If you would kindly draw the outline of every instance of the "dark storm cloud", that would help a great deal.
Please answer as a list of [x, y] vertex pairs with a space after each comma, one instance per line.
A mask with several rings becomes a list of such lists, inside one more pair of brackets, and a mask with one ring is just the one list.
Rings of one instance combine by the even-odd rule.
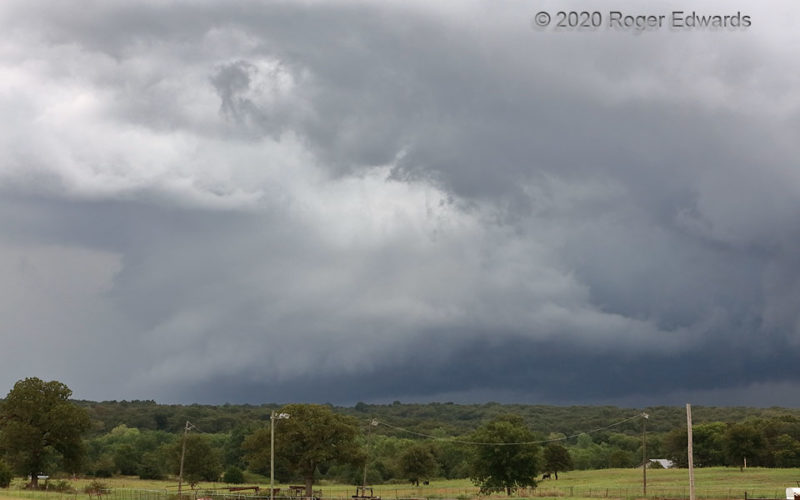
[[[174, 389], [173, 398], [220, 403], [219, 395], [234, 400], [246, 400], [249, 394], [265, 394], [279, 402], [296, 400], [298, 394], [317, 402], [337, 401], [354, 405], [359, 399], [385, 402], [400, 401], [458, 399], [463, 402], [499, 401], [513, 402], [523, 398], [529, 401], [545, 401], [557, 404], [590, 403], [598, 404], [624, 400], [627, 396], [640, 404], [679, 404], [682, 400], [671, 397], [677, 388], [691, 388], [692, 392], [731, 389], [744, 389], [751, 385], [777, 383], [785, 380], [785, 367], [790, 366], [795, 355], [783, 345], [772, 345], [774, 355], [749, 354], [740, 349], [730, 349], [723, 344], [709, 345], [697, 351], [672, 358], [651, 354], [633, 357], [587, 351], [578, 346], [552, 342], [534, 342], [518, 338], [508, 338], [490, 343], [483, 340], [457, 346], [446, 357], [430, 357], [421, 348], [416, 357], [357, 374], [320, 378], [311, 373], [283, 384], [264, 383], [243, 377], [217, 379], [211, 384], [195, 384]], [[721, 404], [718, 398], [708, 400], [710, 404]], [[767, 398], [752, 404], [769, 404]], [[709, 356], [709, 351], [715, 351], [717, 356]]]
[[760, 9], [760, 31], [694, 33], [541, 33], [530, 29], [530, 11], [478, 2], [429, 7], [422, 4], [179, 2], [145, 5], [122, 2], [85, 2], [82, 7], [8, 2], [0, 19], [9, 34], [0, 54], [0, 110], [15, 121], [0, 130], [0, 250], [7, 258], [5, 271], [23, 288], [5, 287], [1, 293], [22, 312], [2, 333], [31, 332], [30, 340], [15, 340], [4, 353], [5, 378], [28, 376], [23, 355], [38, 341], [47, 360], [67, 348], [74, 366], [97, 366], [92, 374], [64, 363], [34, 365], [46, 376], [74, 381], [76, 395], [91, 399], [151, 398], [187, 402], [302, 400], [341, 402], [449, 397], [471, 400], [499, 392], [515, 400], [563, 402], [645, 401], [683, 397], [753, 398], [754, 387], [781, 387], [781, 397], [799, 387], [791, 371], [780, 369], [798, 350], [800, 176], [796, 173], [798, 104], [791, 90], [800, 77], [779, 19]]

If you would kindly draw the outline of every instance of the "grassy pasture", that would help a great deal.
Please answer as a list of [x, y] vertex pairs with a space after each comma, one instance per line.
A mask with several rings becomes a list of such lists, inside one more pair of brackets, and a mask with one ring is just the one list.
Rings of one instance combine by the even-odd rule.
[[[796, 480], [800, 480], [800, 469], [774, 469], [752, 468], [741, 471], [737, 468], [717, 468], [695, 469], [695, 490], [698, 498], [744, 498], [745, 490], [749, 497], [785, 498], [785, 487], [797, 486]], [[609, 470], [575, 471], [560, 475], [558, 481], [552, 480], [542, 481], [533, 494], [537, 496], [553, 492], [553, 496], [591, 497], [606, 496], [618, 498], [642, 497], [642, 469], [609, 469]], [[647, 470], [647, 496], [654, 498], [688, 498], [689, 493], [688, 469]]]
[[[698, 499], [743, 499], [746, 491], [749, 497], [784, 499], [786, 487], [796, 486], [800, 476], [800, 469], [773, 469], [751, 468], [741, 471], [736, 468], [703, 468], [695, 471], [695, 487]], [[625, 499], [642, 498], [642, 469], [608, 469], [588, 471], [573, 471], [560, 474], [558, 480], [542, 480], [536, 489], [517, 492], [516, 498], [539, 498], [569, 499], [602, 498]], [[406, 484], [374, 486], [375, 494], [386, 500], [415, 498], [468, 499], [477, 497], [477, 488], [468, 480], [442, 480], [417, 488]], [[648, 499], [688, 499], [688, 471], [684, 469], [647, 470]], [[100, 480], [113, 489], [114, 493], [103, 498], [109, 500], [149, 500], [135, 494], [132, 490], [148, 490], [162, 493], [161, 500], [177, 492], [177, 481], [148, 481], [127, 477]], [[25, 500], [50, 500], [63, 499], [90, 500], [87, 494], [29, 492], [21, 489], [22, 481], [18, 478], [9, 489], [0, 489], [0, 497]], [[327, 498], [348, 498], [356, 492], [353, 486], [323, 482], [315, 486]], [[68, 481], [79, 493], [89, 483], [88, 479]], [[226, 487], [220, 483], [200, 483], [196, 489], [201, 490]], [[259, 486], [268, 489], [268, 482], [259, 482]], [[492, 495], [493, 499], [505, 498], [505, 495]], [[275, 485], [285, 491], [288, 485]], [[187, 484], [184, 491], [191, 492]]]

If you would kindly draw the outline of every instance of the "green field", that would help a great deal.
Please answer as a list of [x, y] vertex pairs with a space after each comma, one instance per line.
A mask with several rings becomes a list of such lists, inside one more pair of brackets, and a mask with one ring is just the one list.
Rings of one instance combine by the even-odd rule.
[[[741, 471], [736, 468], [708, 468], [695, 470], [695, 487], [697, 497], [707, 499], [744, 499], [746, 491], [749, 498], [785, 498], [785, 488], [795, 486], [800, 478], [800, 469], [774, 469], [752, 468]], [[559, 480], [542, 480], [537, 488], [517, 492], [516, 498], [604, 498], [625, 499], [642, 498], [642, 469], [605, 469], [607, 470], [575, 471], [559, 474]], [[464, 500], [477, 497], [477, 489], [467, 480], [433, 481], [428, 485], [417, 488], [404, 484], [374, 486], [375, 494], [386, 500], [396, 499], [449, 498]], [[145, 481], [134, 478], [113, 478], [101, 480], [112, 489], [112, 493], [104, 497], [110, 500], [165, 500], [177, 492], [177, 483], [173, 481]], [[647, 470], [647, 497], [655, 499], [680, 499], [689, 497], [688, 472], [685, 468], [668, 470]], [[88, 500], [88, 495], [80, 494], [31, 492], [20, 489], [22, 481], [17, 479], [9, 489], [0, 489], [0, 497], [33, 500], [54, 500], [58, 498]], [[348, 498], [356, 492], [353, 486], [323, 483], [314, 486], [327, 498]], [[194, 498], [222, 495], [228, 493], [222, 483], [200, 483], [195, 490], [185, 489]], [[80, 479], [68, 482], [80, 492], [91, 481]], [[247, 499], [251, 494], [234, 497]], [[506, 495], [493, 495], [492, 498], [502, 498]], [[285, 490], [288, 485], [275, 485]], [[261, 483], [261, 487], [268, 489], [268, 484]], [[138, 493], [147, 490], [152, 494]]]

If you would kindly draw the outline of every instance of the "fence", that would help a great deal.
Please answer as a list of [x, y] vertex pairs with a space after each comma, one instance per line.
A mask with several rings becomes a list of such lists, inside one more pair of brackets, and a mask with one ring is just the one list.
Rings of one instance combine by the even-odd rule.
[[[682, 500], [690, 498], [688, 488], [648, 488], [647, 496], [642, 495], [642, 488], [562, 487], [540, 487], [533, 489], [519, 489], [514, 493], [514, 498], [590, 498], [674, 500]], [[0, 490], [0, 497], [7, 497], [25, 500], [179, 500], [176, 491], [115, 488], [104, 492], [99, 496], [95, 494], [22, 490]], [[480, 496], [478, 488], [394, 488], [390, 486], [374, 487], [376, 496], [386, 500], [470, 500]], [[785, 490], [755, 490], [749, 491], [715, 488], [697, 488], [695, 492], [698, 499], [731, 500], [779, 500], [785, 498]], [[232, 493], [225, 490], [210, 490], [199, 489], [183, 491], [182, 500], [269, 500], [268, 489], [259, 494], [245, 493]], [[350, 499], [354, 490], [336, 490], [318, 492], [320, 500], [337, 500]], [[283, 495], [276, 495], [275, 500], [303, 500], [302, 497], [291, 497]], [[496, 494], [494, 498], [506, 498], [505, 494]]]

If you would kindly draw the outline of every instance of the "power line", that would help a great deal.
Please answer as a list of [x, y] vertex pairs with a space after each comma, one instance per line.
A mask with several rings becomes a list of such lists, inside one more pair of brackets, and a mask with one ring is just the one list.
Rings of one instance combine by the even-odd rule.
[[544, 440], [520, 442], [503, 442], [499, 443], [481, 442], [470, 441], [450, 438], [444, 438], [437, 436], [416, 432], [404, 428], [391, 425], [381, 421], [377, 421], [378, 424], [389, 428], [395, 430], [422, 437], [440, 441], [445, 441], [462, 444], [485, 446], [499, 446], [522, 445], [545, 444], [554, 442], [563, 441], [583, 435], [586, 435], [608, 429], [625, 423], [638, 418], [642, 418], [643, 414], [640, 413], [609, 425], [567, 436], [559, 438]]

